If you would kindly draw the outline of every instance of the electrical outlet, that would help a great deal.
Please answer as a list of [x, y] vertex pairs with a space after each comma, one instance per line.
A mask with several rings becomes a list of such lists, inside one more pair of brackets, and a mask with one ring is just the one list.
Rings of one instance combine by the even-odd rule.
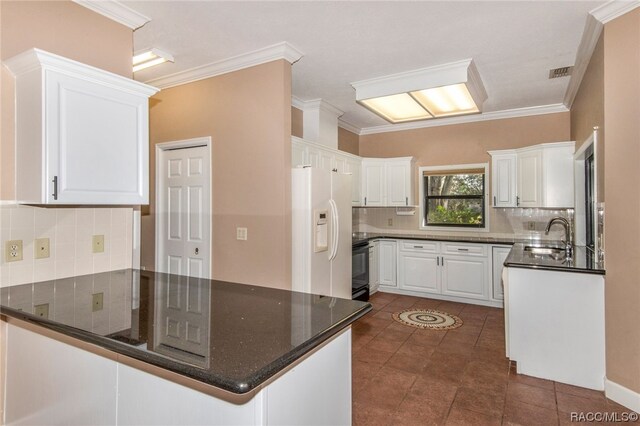
[[23, 260], [23, 240], [10, 240], [5, 242], [5, 258], [6, 262], [10, 262], [21, 261]]
[[393, 220], [394, 219], [390, 218], [388, 220], [388, 226], [393, 226]]
[[34, 313], [35, 315], [43, 318], [48, 319], [49, 315], [49, 304], [47, 303], [45, 304], [35, 305], [34, 308]]
[[49, 258], [50, 256], [50, 238], [41, 238], [35, 240], [34, 250], [34, 254], [36, 259]]
[[237, 231], [237, 235], [236, 236], [237, 240], [247, 240], [247, 228], [242, 227], [238, 227], [236, 231]]
[[93, 253], [103, 253], [104, 251], [104, 235], [95, 235], [92, 237], [92, 241]]
[[92, 312], [102, 311], [103, 307], [103, 298], [104, 294], [102, 292], [100, 293], [96, 293], [92, 295]]
[[528, 221], [527, 224], [527, 229], [532, 231], [536, 229], [536, 222], [534, 221]]

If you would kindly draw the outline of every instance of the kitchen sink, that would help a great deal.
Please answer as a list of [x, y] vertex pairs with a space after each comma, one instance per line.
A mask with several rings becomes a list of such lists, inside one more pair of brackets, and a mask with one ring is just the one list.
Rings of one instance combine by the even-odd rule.
[[524, 251], [536, 255], [547, 255], [556, 256], [564, 254], [565, 250], [563, 248], [553, 247], [529, 246], [525, 246]]

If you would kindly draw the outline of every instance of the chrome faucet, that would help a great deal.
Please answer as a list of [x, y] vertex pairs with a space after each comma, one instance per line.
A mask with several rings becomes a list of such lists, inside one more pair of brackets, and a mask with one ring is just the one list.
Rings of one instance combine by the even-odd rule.
[[573, 241], [571, 229], [571, 226], [568, 220], [562, 217], [553, 217], [548, 223], [545, 230], [545, 235], [549, 234], [550, 229], [554, 223], [558, 222], [564, 227], [565, 233], [565, 240], [563, 241], [565, 244], [565, 252], [567, 258], [571, 258], [573, 249]]

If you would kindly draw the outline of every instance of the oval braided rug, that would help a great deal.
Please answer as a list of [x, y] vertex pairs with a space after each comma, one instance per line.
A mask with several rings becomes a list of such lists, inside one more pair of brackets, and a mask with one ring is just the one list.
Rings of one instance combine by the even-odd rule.
[[393, 319], [398, 322], [405, 325], [417, 328], [425, 329], [444, 330], [449, 330], [457, 328], [463, 325], [463, 321], [458, 316], [435, 310], [411, 309], [392, 314]]

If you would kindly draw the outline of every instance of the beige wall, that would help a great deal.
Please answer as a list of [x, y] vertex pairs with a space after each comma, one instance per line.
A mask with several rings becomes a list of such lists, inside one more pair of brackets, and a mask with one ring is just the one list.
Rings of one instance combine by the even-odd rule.
[[443, 126], [360, 136], [359, 155], [366, 157], [384, 157], [415, 156], [417, 166], [458, 164], [488, 162], [490, 158], [486, 151], [522, 147], [547, 142], [570, 141], [569, 112], [561, 113]]
[[301, 138], [303, 137], [303, 111], [297, 108], [293, 107], [291, 109], [291, 135]]
[[338, 127], [338, 149], [355, 155], [359, 155], [359, 135], [342, 128], [343, 127]]
[[595, 126], [599, 126], [598, 139], [598, 162], [597, 166], [598, 172], [598, 195], [599, 201], [604, 201], [605, 188], [604, 181], [605, 150], [604, 107], [604, 36], [601, 35], [595, 48], [571, 109], [571, 139], [576, 141], [576, 150], [591, 135]]
[[[213, 278], [223, 280], [282, 288], [291, 288], [291, 201], [290, 197], [291, 143], [291, 67], [288, 62], [281, 60], [164, 90], [152, 98], [150, 113], [150, 202], [150, 213], [142, 217], [142, 265], [154, 269], [155, 175], [155, 143], [207, 136], [212, 137], [213, 263]], [[236, 241], [236, 227], [248, 227], [248, 241]]]
[[605, 161], [605, 186], [607, 194], [605, 212], [606, 279], [605, 292], [606, 307], [607, 379], [640, 393], [640, 270], [640, 219], [640, 202], [637, 185], [640, 179], [640, 9], [636, 9], [606, 24], [604, 30], [604, 123], [606, 130]]
[[[0, 57], [2, 61], [26, 50], [35, 47], [128, 77], [132, 76], [131, 59], [133, 49], [132, 30], [70, 1], [4, 1], [0, 1]], [[0, 88], [1, 96], [0, 109], [1, 113], [0, 128], [0, 199], [7, 200], [14, 198], [14, 120], [13, 101], [14, 95], [13, 76], [2, 66]]]

